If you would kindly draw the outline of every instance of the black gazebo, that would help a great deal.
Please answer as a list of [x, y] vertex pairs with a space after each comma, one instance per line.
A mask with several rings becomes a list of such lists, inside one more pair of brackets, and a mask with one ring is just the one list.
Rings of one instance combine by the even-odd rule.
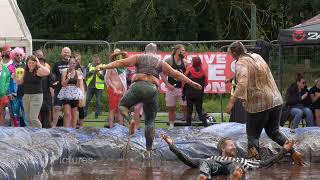
[[290, 28], [286, 29], [281, 29], [278, 37], [279, 51], [279, 65], [280, 85], [280, 89], [282, 93], [283, 79], [283, 49], [285, 48], [296, 47], [312, 47], [319, 46], [320, 44], [320, 14], [302, 23]]

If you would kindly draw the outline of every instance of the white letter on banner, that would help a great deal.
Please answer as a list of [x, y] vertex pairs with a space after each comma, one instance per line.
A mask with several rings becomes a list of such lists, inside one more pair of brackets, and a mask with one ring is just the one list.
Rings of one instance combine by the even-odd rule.
[[225, 83], [223, 82], [212, 82], [212, 91], [215, 92], [226, 92], [226, 90]]
[[224, 69], [225, 71], [226, 65], [224, 64], [209, 64], [208, 67], [208, 80], [215, 80], [215, 81], [219, 80], [224, 81], [226, 79]]
[[209, 58], [208, 54], [207, 54], [202, 55], [204, 56], [204, 60], [208, 63], [206, 64], [211, 64], [214, 60], [216, 55], [211, 53], [210, 52], [210, 56]]
[[216, 63], [221, 64], [226, 64], [226, 54], [217, 54], [216, 57]]
[[208, 85], [205, 87], [204, 92], [207, 93], [211, 91], [211, 82], [208, 82]]
[[190, 64], [192, 61], [192, 57], [197, 57], [197, 55], [193, 54], [189, 54], [186, 58], [188, 64]]

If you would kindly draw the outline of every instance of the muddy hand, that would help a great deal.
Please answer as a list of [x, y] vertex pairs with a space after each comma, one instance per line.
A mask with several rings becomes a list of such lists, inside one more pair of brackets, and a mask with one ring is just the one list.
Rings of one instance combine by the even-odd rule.
[[167, 144], [172, 145], [173, 144], [173, 140], [167, 135], [165, 133], [161, 132], [160, 136], [162, 137]]
[[223, 82], [227, 83], [231, 83], [232, 79], [231, 77], [231, 79], [227, 79]]
[[174, 87], [170, 84], [168, 83], [166, 86], [167, 89], [171, 91], [175, 90], [174, 89]]
[[228, 104], [226, 108], [226, 113], [231, 114], [232, 109], [234, 105], [235, 104], [229, 103]]
[[236, 167], [230, 177], [230, 180], [239, 180], [243, 179], [244, 176], [244, 172], [243, 168], [242, 168], [238, 166], [239, 167]]
[[294, 152], [291, 157], [292, 157], [293, 161], [297, 164], [301, 166], [303, 166], [307, 164], [303, 161], [302, 157], [304, 156], [299, 152]]
[[287, 141], [286, 142], [283, 146], [283, 148], [284, 148], [286, 152], [290, 151], [293, 147], [296, 141], [293, 139]]
[[192, 82], [190, 85], [194, 88], [200, 90], [202, 89], [202, 86], [199, 84], [195, 82]]
[[199, 175], [198, 178], [198, 180], [207, 180], [207, 177], [204, 175]]

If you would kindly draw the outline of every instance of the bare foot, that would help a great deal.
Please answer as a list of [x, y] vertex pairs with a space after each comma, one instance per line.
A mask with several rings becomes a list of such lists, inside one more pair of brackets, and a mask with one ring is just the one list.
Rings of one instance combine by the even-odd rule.
[[131, 135], [135, 133], [135, 121], [134, 120], [130, 120], [129, 125], [129, 135]]
[[294, 152], [291, 156], [294, 162], [299, 165], [302, 166], [306, 165], [305, 164], [305, 163], [302, 158], [303, 155], [299, 152]]
[[199, 175], [198, 178], [198, 180], [207, 180], [206, 176], [204, 175]]
[[293, 147], [295, 143], [295, 141], [296, 140], [292, 139], [287, 141], [286, 142], [283, 146], [283, 148], [284, 148], [286, 152], [290, 151]]
[[166, 142], [167, 143], [170, 145], [174, 144], [173, 143], [173, 141], [170, 137], [170, 136], [167, 135], [162, 132], [161, 133], [160, 135]]
[[243, 178], [244, 174], [244, 172], [242, 168], [240, 167], [236, 167], [233, 172], [231, 176], [230, 175], [230, 180], [241, 180]]
[[148, 160], [152, 160], [153, 153], [152, 150], [148, 150], [146, 151], [145, 152], [145, 159]]

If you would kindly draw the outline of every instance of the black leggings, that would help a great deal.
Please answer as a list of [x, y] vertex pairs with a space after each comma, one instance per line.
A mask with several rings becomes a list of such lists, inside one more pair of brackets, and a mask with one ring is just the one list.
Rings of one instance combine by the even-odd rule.
[[224, 162], [226, 163], [216, 161], [211, 159], [210, 159], [191, 158], [185, 154], [181, 151], [173, 144], [174, 145], [169, 145], [170, 150], [178, 157], [178, 159], [182, 161], [182, 162], [190, 167], [195, 168], [199, 168], [200, 173], [204, 175], [210, 180], [212, 175], [230, 175], [234, 170], [237, 166], [241, 167], [241, 164], [236, 162]]
[[129, 113], [129, 109], [137, 104], [141, 102], [143, 103], [143, 108], [145, 120], [145, 128], [146, 148], [148, 150], [152, 150], [152, 147], [153, 141], [155, 134], [154, 126], [157, 113], [158, 103], [159, 99], [159, 95], [158, 91], [157, 86], [149, 82], [143, 81], [139, 81], [133, 83], [130, 88], [121, 100], [119, 106], [119, 110], [124, 119], [129, 122], [130, 118]]
[[51, 121], [50, 117], [51, 117], [50, 113], [52, 113], [48, 110], [43, 110], [45, 111], [40, 111], [39, 116], [40, 119], [42, 124], [42, 128], [50, 128], [51, 124], [50, 126]]
[[79, 119], [84, 119], [85, 118], [85, 114], [84, 107], [78, 107], [79, 115]]
[[248, 113], [246, 127], [247, 136], [248, 140], [248, 152], [249, 158], [253, 158], [260, 159], [259, 154], [259, 140], [262, 130], [265, 129], [265, 131], [269, 138], [270, 138], [281, 146], [283, 146], [287, 140], [287, 137], [282, 134], [279, 129], [280, 124], [280, 120], [281, 106], [276, 106], [276, 107], [257, 113]]
[[186, 120], [188, 125], [191, 125], [192, 114], [193, 110], [193, 106], [195, 105], [197, 114], [198, 114], [199, 120], [203, 122], [203, 126], [206, 127], [208, 126], [208, 124], [205, 117], [204, 116], [202, 110], [203, 98], [202, 96], [198, 97], [200, 96], [194, 97], [196, 96], [188, 96], [190, 95], [186, 96], [187, 104], [187, 115]]

